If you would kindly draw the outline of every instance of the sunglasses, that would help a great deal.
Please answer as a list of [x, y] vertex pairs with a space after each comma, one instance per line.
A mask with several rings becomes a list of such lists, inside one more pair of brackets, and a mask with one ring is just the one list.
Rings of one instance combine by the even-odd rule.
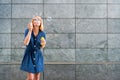
[[35, 21], [40, 21], [40, 19], [32, 19]]

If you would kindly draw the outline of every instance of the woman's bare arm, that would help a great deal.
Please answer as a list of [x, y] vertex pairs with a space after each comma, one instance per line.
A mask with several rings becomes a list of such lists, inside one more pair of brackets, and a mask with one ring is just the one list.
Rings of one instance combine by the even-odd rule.
[[32, 23], [29, 23], [28, 26], [29, 31], [28, 31], [27, 35], [24, 40], [24, 45], [28, 45], [30, 41], [32, 31], [33, 27]]
[[28, 45], [30, 41], [32, 31], [29, 30], [28, 34], [27, 35], [24, 40], [24, 45]]

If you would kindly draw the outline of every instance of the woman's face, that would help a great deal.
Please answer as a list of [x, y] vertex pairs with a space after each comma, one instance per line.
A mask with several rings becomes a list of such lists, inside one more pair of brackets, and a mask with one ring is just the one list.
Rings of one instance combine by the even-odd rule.
[[33, 25], [37, 27], [40, 26], [40, 19], [36, 17], [34, 18], [33, 19]]

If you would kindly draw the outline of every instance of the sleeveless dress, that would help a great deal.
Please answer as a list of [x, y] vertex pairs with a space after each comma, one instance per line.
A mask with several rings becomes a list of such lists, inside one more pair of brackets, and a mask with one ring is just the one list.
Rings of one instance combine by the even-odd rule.
[[[44, 70], [44, 64], [43, 53], [40, 46], [42, 45], [40, 45], [41, 41], [40, 42], [41, 37], [44, 37], [45, 41], [46, 39], [46, 35], [44, 31], [39, 31], [38, 35], [36, 36], [35, 37], [32, 31], [31, 36], [29, 44], [27, 45], [25, 50], [23, 59], [21, 64], [20, 69], [21, 70], [32, 73], [37, 73], [45, 71]], [[25, 37], [26, 37], [29, 30], [27, 28], [25, 31]]]

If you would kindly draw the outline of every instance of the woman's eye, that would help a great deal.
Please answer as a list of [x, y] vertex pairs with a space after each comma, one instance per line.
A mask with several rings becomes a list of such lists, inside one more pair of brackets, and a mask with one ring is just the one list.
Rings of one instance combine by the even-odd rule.
[[40, 19], [34, 19], [34, 21], [40, 21]]

